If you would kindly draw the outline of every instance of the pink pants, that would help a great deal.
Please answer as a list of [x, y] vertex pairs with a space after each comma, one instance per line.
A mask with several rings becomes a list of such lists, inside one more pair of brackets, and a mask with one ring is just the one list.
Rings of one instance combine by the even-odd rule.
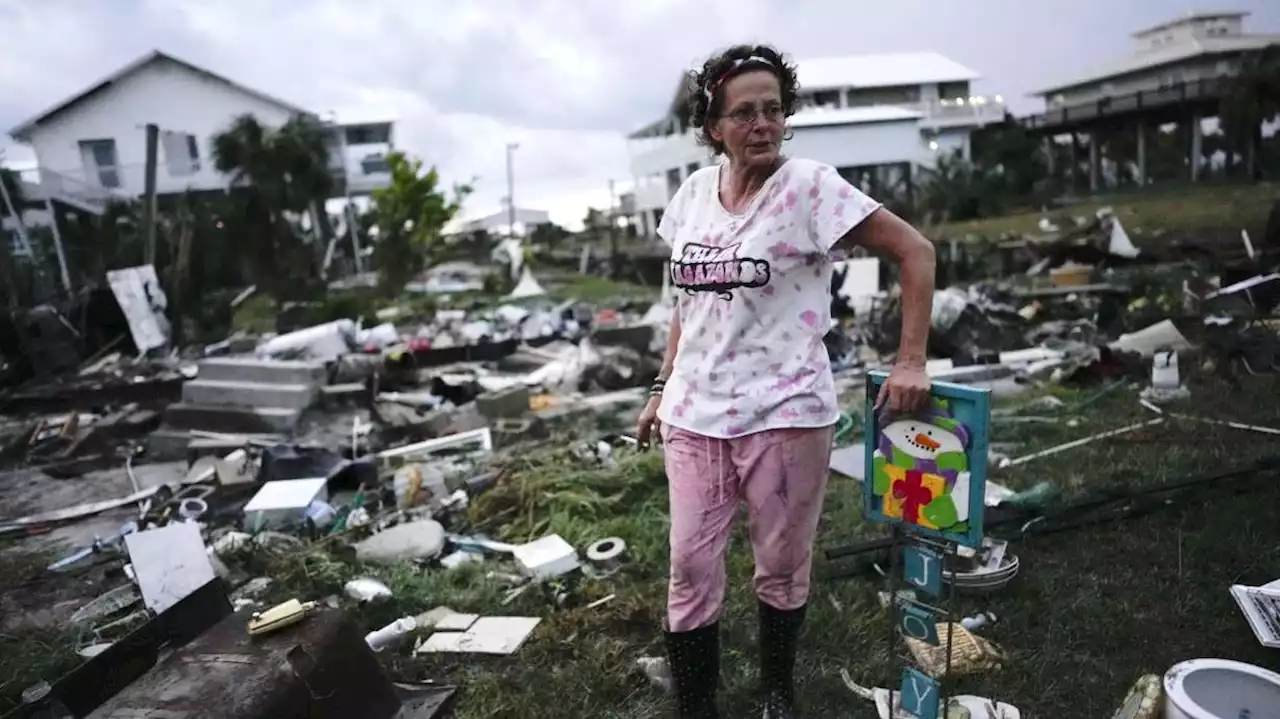
[[732, 521], [741, 500], [746, 500], [749, 513], [749, 531], [755, 559], [754, 587], [759, 599], [778, 609], [791, 610], [804, 605], [808, 597], [813, 542], [822, 507], [834, 428], [768, 430], [728, 440], [708, 437], [663, 424], [666, 471], [668, 475], [671, 513], [668, 630], [675, 632], [694, 630], [718, 620], [723, 606], [726, 582], [725, 555]]

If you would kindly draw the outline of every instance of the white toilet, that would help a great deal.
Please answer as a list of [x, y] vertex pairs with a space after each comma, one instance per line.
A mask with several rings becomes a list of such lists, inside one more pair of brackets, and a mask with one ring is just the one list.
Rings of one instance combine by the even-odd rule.
[[1166, 672], [1163, 681], [1165, 694], [1164, 719], [1280, 719], [1280, 674], [1252, 665], [1223, 659], [1194, 659], [1176, 664]]

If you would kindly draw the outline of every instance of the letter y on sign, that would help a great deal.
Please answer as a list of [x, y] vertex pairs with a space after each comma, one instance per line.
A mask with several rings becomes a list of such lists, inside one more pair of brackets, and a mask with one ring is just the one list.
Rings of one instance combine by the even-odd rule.
[[906, 668], [903, 672], [900, 690], [900, 709], [920, 719], [937, 719], [940, 702], [940, 685], [932, 678], [914, 669]]

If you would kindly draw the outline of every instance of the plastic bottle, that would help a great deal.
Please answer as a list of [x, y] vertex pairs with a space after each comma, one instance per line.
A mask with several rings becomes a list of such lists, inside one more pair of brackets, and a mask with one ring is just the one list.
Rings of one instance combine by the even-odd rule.
[[373, 651], [379, 652], [416, 630], [419, 626], [414, 616], [405, 616], [380, 629], [373, 631], [366, 635], [365, 640]]

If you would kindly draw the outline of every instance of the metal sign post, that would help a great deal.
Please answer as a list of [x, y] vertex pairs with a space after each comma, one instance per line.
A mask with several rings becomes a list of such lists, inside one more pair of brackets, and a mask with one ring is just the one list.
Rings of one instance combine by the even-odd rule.
[[[897, 657], [899, 634], [931, 646], [945, 646], [945, 659], [942, 669], [906, 666], [900, 673], [897, 710], [919, 719], [937, 719], [945, 710], [950, 694], [947, 683], [951, 670], [956, 617], [949, 611], [955, 592], [956, 556], [960, 545], [980, 549], [983, 541], [983, 520], [989, 425], [989, 391], [935, 382], [930, 404], [925, 410], [908, 417], [879, 417], [873, 405], [887, 374], [875, 371], [868, 376], [866, 414], [867, 429], [863, 507], [864, 518], [889, 525], [891, 534], [887, 580], [890, 617], [888, 657]], [[912, 591], [912, 597], [898, 592], [900, 582]], [[943, 608], [922, 600], [922, 596], [945, 603]]]

